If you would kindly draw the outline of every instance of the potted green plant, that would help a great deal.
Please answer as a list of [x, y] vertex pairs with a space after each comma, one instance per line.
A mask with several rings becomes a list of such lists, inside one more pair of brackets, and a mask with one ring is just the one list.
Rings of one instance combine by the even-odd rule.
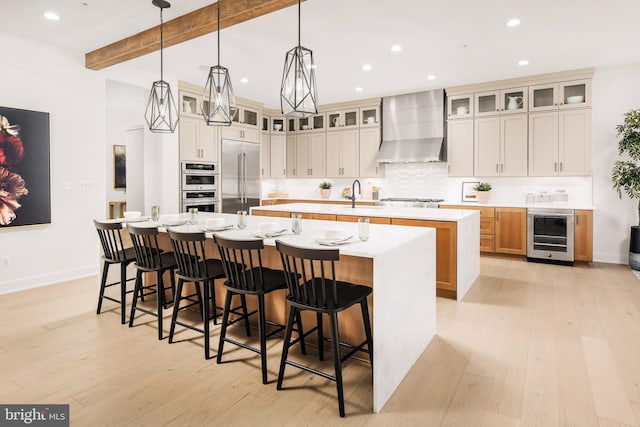
[[[617, 190], [619, 197], [622, 197], [622, 189], [632, 199], [638, 199], [638, 204], [639, 222], [640, 220], [640, 109], [627, 111], [624, 116], [624, 121], [616, 127], [618, 137], [621, 137], [618, 143], [618, 151], [619, 155], [624, 155], [627, 159], [616, 161], [613, 167], [611, 177], [614, 189]], [[631, 226], [630, 235], [629, 263], [632, 269], [636, 270], [640, 270], [640, 225]]]
[[476, 192], [476, 200], [480, 203], [487, 203], [490, 198], [492, 188], [490, 184], [486, 182], [480, 182], [473, 187]]
[[318, 185], [321, 191], [321, 196], [323, 199], [327, 199], [330, 197], [331, 193], [332, 183], [328, 182], [324, 181], [326, 182], [322, 182]]

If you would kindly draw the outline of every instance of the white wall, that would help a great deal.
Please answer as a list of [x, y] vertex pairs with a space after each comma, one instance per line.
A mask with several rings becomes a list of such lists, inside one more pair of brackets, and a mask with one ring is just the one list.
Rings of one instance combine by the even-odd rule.
[[640, 64], [634, 65], [596, 70], [593, 81], [593, 101], [592, 154], [593, 202], [596, 210], [594, 214], [594, 259], [598, 261], [621, 263], [628, 263], [629, 235], [629, 226], [638, 224], [637, 201], [631, 200], [623, 194], [621, 201], [611, 184], [610, 175], [613, 164], [618, 159], [617, 148], [617, 138], [615, 127], [622, 122], [624, 113], [632, 109], [640, 109]]
[[[132, 126], [144, 124], [143, 112], [148, 89], [141, 87], [148, 81], [149, 88], [156, 77], [123, 66], [98, 72], [85, 69], [83, 55], [32, 42], [27, 39], [0, 32], [0, 45], [12, 47], [3, 54], [3, 69], [0, 81], [1, 102], [3, 106], [41, 111], [50, 113], [52, 224], [29, 227], [0, 228], [0, 256], [10, 257], [10, 266], [0, 268], [0, 294], [35, 287], [99, 273], [99, 244], [92, 219], [107, 217], [108, 188], [112, 188], [112, 146], [117, 138], [107, 137], [107, 78], [128, 82], [122, 89], [120, 95], [134, 99], [128, 107], [133, 118], [126, 119]], [[179, 184], [178, 163], [178, 134], [154, 134], [144, 129], [144, 207], [159, 203], [164, 212], [177, 212]], [[173, 89], [177, 92], [177, 81], [170, 80]]]
[[[50, 112], [51, 192], [52, 224], [29, 227], [0, 228], [0, 256], [10, 256], [10, 266], [0, 269], [0, 293], [97, 273], [97, 236], [90, 218], [103, 217], [106, 175], [104, 158], [105, 136], [105, 82], [101, 74], [84, 69], [82, 55], [73, 56], [65, 52], [4, 33], [0, 33], [0, 45], [7, 47], [3, 55], [0, 88], [2, 106]], [[85, 182], [90, 189], [80, 189], [80, 181]], [[65, 181], [71, 184], [69, 189], [65, 189]]]

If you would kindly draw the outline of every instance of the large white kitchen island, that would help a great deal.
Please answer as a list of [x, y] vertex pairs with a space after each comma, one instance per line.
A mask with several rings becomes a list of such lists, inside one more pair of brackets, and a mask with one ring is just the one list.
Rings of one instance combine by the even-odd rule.
[[408, 208], [397, 208], [377, 206], [357, 206], [353, 208], [348, 205], [304, 203], [292, 203], [255, 207], [251, 211], [253, 215], [276, 216], [289, 217], [291, 213], [302, 213], [303, 218], [328, 220], [342, 222], [354, 222], [360, 217], [368, 217], [372, 223], [435, 228], [436, 232], [436, 280], [438, 296], [455, 297], [458, 301], [462, 300], [479, 275], [480, 255], [480, 214], [476, 211], [456, 209]]
[[[276, 223], [276, 229], [288, 229], [282, 236], [264, 239], [265, 247], [263, 258], [264, 265], [275, 268], [282, 268], [281, 260], [275, 248], [275, 239], [299, 246], [320, 249], [340, 249], [340, 259], [336, 266], [336, 279], [373, 287], [373, 293], [369, 300], [374, 345], [373, 392], [373, 411], [379, 412], [435, 335], [436, 326], [435, 263], [436, 252], [435, 233], [434, 229], [371, 224], [369, 240], [365, 241], [358, 240], [357, 224], [326, 221], [303, 221], [302, 234], [294, 235], [291, 231], [291, 219], [277, 217], [271, 218], [249, 215], [247, 219], [247, 228], [242, 230], [236, 228], [219, 232], [221, 236], [240, 239], [256, 238], [261, 223], [268, 222]], [[340, 314], [340, 340], [355, 343], [361, 342], [364, 334], [359, 308], [354, 306]], [[267, 316], [272, 320], [283, 322], [285, 318], [284, 291], [277, 291], [268, 295], [267, 306]], [[319, 245], [317, 240], [322, 238], [327, 228], [339, 228], [353, 237], [348, 243], [331, 247]], [[198, 225], [184, 225], [171, 228], [176, 231], [196, 231], [202, 229], [205, 218], [224, 218], [227, 224], [236, 224], [236, 215], [202, 213]], [[303, 322], [306, 328], [312, 327], [316, 316], [304, 316], [303, 312]], [[208, 251], [213, 255], [218, 255], [211, 239], [207, 239]], [[160, 244], [170, 251], [168, 239], [163, 234]], [[217, 285], [218, 301], [223, 301], [222, 289]], [[149, 226], [159, 225], [148, 221]], [[314, 345], [312, 337], [308, 342]]]

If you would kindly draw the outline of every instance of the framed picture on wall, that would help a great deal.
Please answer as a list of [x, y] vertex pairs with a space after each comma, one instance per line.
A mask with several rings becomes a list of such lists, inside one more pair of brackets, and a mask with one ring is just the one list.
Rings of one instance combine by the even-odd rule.
[[119, 190], [126, 190], [126, 145], [114, 145], [113, 148], [114, 181], [114, 189]]
[[51, 223], [50, 159], [50, 140], [49, 113], [5, 107], [0, 107], [0, 228]]
[[476, 191], [474, 188], [480, 182], [463, 182], [462, 185], [462, 202], [477, 202], [477, 198]]

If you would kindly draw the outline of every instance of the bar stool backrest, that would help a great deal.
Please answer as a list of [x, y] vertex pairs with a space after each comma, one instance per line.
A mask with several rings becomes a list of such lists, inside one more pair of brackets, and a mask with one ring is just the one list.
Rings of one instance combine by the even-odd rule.
[[121, 232], [123, 227], [121, 222], [110, 222], [94, 220], [93, 221], [100, 239], [103, 251], [103, 256], [106, 261], [114, 263], [126, 262], [125, 247], [123, 241]]
[[136, 256], [136, 264], [142, 268], [154, 271], [162, 268], [163, 266], [161, 254], [162, 252], [159, 247], [157, 237], [159, 232], [157, 227], [137, 227], [129, 225], [128, 230], [132, 241]]
[[[298, 304], [325, 309], [335, 308], [338, 300], [337, 288], [335, 276], [335, 261], [339, 260], [339, 250], [335, 249], [323, 250], [303, 248], [286, 244], [276, 239], [276, 247], [281, 256], [289, 293], [288, 298]], [[299, 282], [294, 279], [300, 277]]]
[[247, 291], [258, 292], [263, 290], [264, 278], [263, 273], [261, 251], [264, 247], [263, 240], [259, 239], [253, 240], [233, 240], [214, 235], [214, 240], [218, 247], [222, 261], [224, 271], [227, 281], [227, 285], [239, 289]]
[[206, 237], [204, 232], [176, 232], [169, 230], [169, 234], [178, 267], [177, 275], [182, 276], [188, 280], [199, 281], [210, 276], [209, 274], [206, 262], [205, 243]]

